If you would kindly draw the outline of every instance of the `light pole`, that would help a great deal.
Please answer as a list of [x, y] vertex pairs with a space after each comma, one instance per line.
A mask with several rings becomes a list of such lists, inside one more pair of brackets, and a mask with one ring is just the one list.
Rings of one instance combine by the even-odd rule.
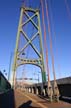
[[38, 84], [39, 82], [39, 73], [38, 75]]
[[38, 74], [35, 73], [33, 74], [38, 76], [38, 80], [37, 78], [39, 84], [39, 73], [40, 73], [42, 72], [38, 72]]
[[12, 52], [10, 56], [9, 68], [8, 77], [8, 81], [10, 81], [10, 74], [11, 68], [12, 56]]

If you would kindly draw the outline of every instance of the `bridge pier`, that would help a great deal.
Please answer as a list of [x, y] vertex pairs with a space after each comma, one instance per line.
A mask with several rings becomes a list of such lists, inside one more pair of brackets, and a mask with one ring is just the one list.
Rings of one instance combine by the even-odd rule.
[[42, 91], [40, 86], [37, 87], [38, 91], [38, 95], [42, 95]]
[[32, 86], [31, 91], [34, 95], [34, 88]]
[[36, 87], [33, 87], [34, 93], [35, 95], [36, 93]]
[[46, 96], [46, 92], [45, 88], [43, 88], [44, 94], [44, 96]]
[[28, 93], [31, 93], [32, 91], [30, 86], [28, 89]]
[[47, 86], [44, 87], [45, 91], [45, 95], [46, 97], [48, 93], [47, 92]]
[[39, 94], [39, 90], [37, 86], [36, 88], [36, 94], [38, 95]]

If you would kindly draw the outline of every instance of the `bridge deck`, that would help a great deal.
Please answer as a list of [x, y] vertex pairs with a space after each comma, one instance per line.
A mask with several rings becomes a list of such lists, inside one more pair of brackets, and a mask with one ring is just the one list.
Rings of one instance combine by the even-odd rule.
[[46, 97], [45, 99], [39, 96], [34, 95], [34, 94], [22, 92], [20, 90], [16, 90], [15, 93], [15, 94], [16, 108], [71, 108], [71, 104], [66, 103], [61, 101], [59, 103], [55, 102], [50, 103]]
[[71, 108], [71, 104], [60, 101], [59, 103], [55, 102], [50, 103], [47, 98], [44, 98], [40, 96], [38, 96], [34, 94], [23, 92], [20, 90], [16, 90], [12, 91], [14, 90], [9, 90], [9, 91], [3, 94], [0, 94], [0, 108]]

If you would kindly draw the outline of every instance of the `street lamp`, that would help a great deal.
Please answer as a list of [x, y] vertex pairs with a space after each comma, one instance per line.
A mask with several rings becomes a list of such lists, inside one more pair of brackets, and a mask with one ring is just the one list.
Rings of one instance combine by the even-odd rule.
[[38, 72], [38, 74], [35, 73], [33, 74], [38, 76], [38, 80], [37, 78], [39, 84], [39, 73], [40, 73], [42, 72]]

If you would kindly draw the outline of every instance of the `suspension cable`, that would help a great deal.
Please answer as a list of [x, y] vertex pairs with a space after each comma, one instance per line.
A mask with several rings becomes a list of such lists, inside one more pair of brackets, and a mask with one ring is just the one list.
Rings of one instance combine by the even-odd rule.
[[48, 64], [48, 50], [46, 40], [47, 40], [46, 37], [46, 31], [44, 19], [44, 9], [42, 0], [41, 1], [42, 13], [42, 20], [44, 33], [44, 44], [46, 55], [46, 67], [48, 75], [48, 81], [50, 81], [49, 69]]
[[54, 78], [54, 82], [56, 79], [55, 72], [54, 63], [54, 59], [52, 47], [52, 41], [50, 28], [50, 23], [48, 13], [48, 9], [46, 0], [45, 1], [46, 13], [48, 24], [48, 30], [50, 43], [50, 48], [52, 61], [52, 66]]
[[[51, 16], [52, 28], [53, 31], [55, 44], [56, 44], [56, 36], [55, 25], [53, 16], [52, 11], [51, 5], [51, 1], [49, 1], [48, 4], [49, 4]], [[58, 58], [58, 48], [56, 46], [56, 55]], [[58, 63], [58, 67], [59, 73], [60, 71], [60, 63]], [[61, 78], [61, 74], [60, 72], [59, 75]]]
[[71, 14], [69, 6], [67, 2], [67, 0], [64, 0], [65, 2], [66, 7], [69, 18], [71, 19]]

